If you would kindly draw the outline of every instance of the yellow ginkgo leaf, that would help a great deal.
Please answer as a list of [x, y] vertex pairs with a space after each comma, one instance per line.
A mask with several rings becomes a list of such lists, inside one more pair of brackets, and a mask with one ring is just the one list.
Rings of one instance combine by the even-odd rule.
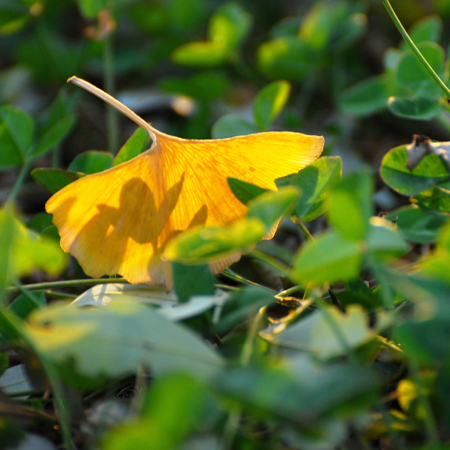
[[[159, 259], [166, 245], [177, 234], [194, 226], [202, 225], [210, 227], [226, 225], [245, 215], [247, 208], [233, 194], [228, 185], [227, 177], [233, 177], [276, 191], [275, 179], [294, 173], [313, 162], [322, 152], [324, 139], [320, 137], [291, 132], [269, 132], [216, 140], [187, 140], [165, 134], [157, 130], [112, 97], [85, 81], [74, 77], [69, 80], [110, 103], [146, 130], [154, 142], [150, 149], [131, 160], [106, 171], [81, 178], [55, 194], [46, 204], [47, 212], [53, 214], [53, 222], [58, 227], [62, 248], [76, 257], [86, 273], [94, 278], [104, 275], [120, 274], [132, 283], [164, 284], [170, 289], [172, 281], [170, 264]], [[234, 254], [211, 265], [216, 274], [239, 258], [240, 254]]]

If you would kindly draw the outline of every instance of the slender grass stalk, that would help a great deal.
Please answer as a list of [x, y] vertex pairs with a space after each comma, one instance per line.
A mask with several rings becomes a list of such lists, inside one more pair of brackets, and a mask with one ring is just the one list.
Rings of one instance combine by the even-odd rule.
[[400, 21], [392, 7], [389, 0], [381, 0], [387, 10], [389, 15], [407, 44], [423, 66], [428, 72], [435, 82], [440, 88], [448, 99], [450, 99], [450, 90], [441, 79], [430, 65], [412, 40]]
[[300, 230], [307, 240], [309, 240], [313, 241], [314, 239], [314, 238], [304, 224], [304, 223], [301, 219], [293, 217], [292, 219], [295, 224], [297, 224]]
[[[123, 278], [110, 279], [108, 278], [93, 278], [89, 279], [67, 280], [62, 281], [48, 282], [39, 283], [24, 285], [20, 286], [24, 289], [28, 291], [32, 291], [49, 289], [60, 288], [66, 288], [88, 286], [100, 284], [107, 284], [120, 283], [129, 284], [129, 282]], [[5, 289], [6, 293], [10, 294], [19, 292], [19, 288], [16, 286], [12, 286]]]
[[250, 255], [259, 260], [267, 264], [283, 275], [285, 275], [289, 269], [288, 267], [276, 259], [259, 250], [255, 249], [250, 253]]
[[[104, 82], [105, 90], [112, 96], [114, 96], [115, 88], [114, 59], [113, 54], [112, 37], [109, 33], [104, 42], [103, 54], [104, 70]], [[108, 105], [107, 108], [107, 121], [108, 147], [109, 151], [115, 155], [118, 150], [118, 116], [117, 111], [112, 107]]]
[[22, 166], [21, 168], [14, 184], [11, 192], [5, 204], [5, 209], [9, 209], [10, 208], [14, 205], [16, 198], [25, 179], [28, 173], [29, 169], [29, 163], [25, 162]]

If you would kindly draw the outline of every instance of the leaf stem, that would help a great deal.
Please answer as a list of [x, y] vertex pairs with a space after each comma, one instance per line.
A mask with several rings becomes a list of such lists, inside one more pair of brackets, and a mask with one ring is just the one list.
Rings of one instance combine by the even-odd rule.
[[267, 264], [283, 275], [287, 275], [286, 274], [288, 270], [288, 267], [276, 259], [259, 250], [255, 249], [250, 253], [250, 255], [259, 260]]
[[387, 10], [388, 13], [394, 23], [405, 41], [423, 66], [428, 72], [435, 82], [440, 88], [442, 90], [446, 97], [450, 99], [450, 90], [441, 79], [430, 65], [417, 47], [414, 43], [397, 16], [390, 3], [389, 0], [381, 0]]
[[[24, 285], [21, 286], [24, 290], [31, 291], [58, 288], [68, 288], [82, 286], [89, 286], [99, 284], [109, 284], [118, 283], [129, 284], [129, 282], [123, 278], [110, 279], [110, 278], [93, 278], [89, 279], [67, 280], [62, 281], [48, 282], [39, 283]], [[6, 289], [6, 293], [10, 294], [19, 292], [18, 286], [11, 286]]]
[[304, 224], [304, 222], [300, 219], [296, 217], [292, 217], [293, 222], [298, 225], [300, 230], [306, 239], [312, 241], [314, 240], [314, 238]]
[[29, 167], [29, 162], [25, 162], [22, 166], [17, 177], [12, 189], [12, 190], [5, 204], [5, 209], [7, 209], [11, 208], [14, 204], [17, 196], [19, 192], [25, 178], [28, 173]]
[[[105, 38], [103, 52], [104, 74], [104, 82], [105, 90], [112, 96], [114, 96], [115, 87], [114, 64], [112, 42], [112, 37], [109, 33]], [[116, 109], [108, 105], [107, 108], [107, 121], [108, 143], [108, 148], [111, 153], [116, 154], [118, 147], [118, 117]]]

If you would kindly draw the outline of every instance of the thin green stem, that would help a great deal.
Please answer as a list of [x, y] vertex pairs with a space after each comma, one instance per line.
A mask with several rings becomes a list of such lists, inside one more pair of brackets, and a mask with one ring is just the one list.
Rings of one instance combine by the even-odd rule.
[[276, 259], [259, 250], [255, 249], [250, 253], [250, 255], [259, 260], [264, 262], [279, 272], [283, 275], [287, 274], [288, 269], [289, 268]]
[[305, 289], [305, 287], [301, 285], [297, 285], [297, 286], [292, 287], [283, 291], [278, 294], [277, 293], [277, 297], [287, 297], [291, 295], [292, 294]]
[[[100, 284], [111, 284], [118, 283], [129, 284], [129, 282], [123, 278], [112, 279], [106, 278], [92, 278], [90, 279], [69, 280], [61, 281], [49, 282], [30, 284], [26, 285], [22, 285], [22, 288], [28, 291], [43, 290], [47, 289], [60, 288], [68, 288], [84, 286], [88, 286]], [[6, 293], [10, 294], [19, 292], [19, 290], [15, 285], [10, 287], [6, 288]]]
[[387, 10], [387, 11], [403, 38], [420, 62], [443, 92], [446, 97], [450, 99], [450, 91], [449, 89], [442, 80], [437, 74], [424, 57], [420, 51], [414, 43], [400, 21], [392, 7], [389, 0], [382, 0], [383, 3]]
[[11, 192], [7, 200], [5, 205], [5, 209], [7, 209], [11, 208], [14, 204], [17, 196], [19, 192], [24, 180], [28, 173], [29, 169], [29, 163], [24, 163], [21, 168], [14, 184]]
[[307, 240], [309, 240], [313, 241], [315, 239], [306, 227], [301, 219], [297, 218], [292, 218], [293, 222], [298, 225], [300, 230]]
[[261, 285], [257, 283], [247, 279], [237, 274], [233, 271], [231, 269], [227, 268], [221, 274], [226, 277], [240, 283], [251, 286], [261, 286]]
[[73, 448], [71, 436], [71, 430], [68, 411], [66, 407], [65, 395], [63, 387], [53, 366], [47, 362], [44, 356], [38, 352], [32, 341], [22, 332], [21, 328], [17, 326], [15, 322], [9, 319], [8, 315], [1, 311], [0, 312], [0, 317], [3, 322], [7, 324], [8, 328], [13, 329], [16, 335], [20, 337], [24, 341], [37, 357], [40, 361], [43, 367], [53, 388], [53, 393], [59, 416], [59, 421], [66, 450], [72, 450]]
[[[105, 39], [103, 52], [104, 72], [104, 82], [105, 90], [112, 96], [114, 96], [115, 88], [114, 60], [113, 55], [112, 40], [112, 36], [109, 34]], [[118, 147], [118, 115], [116, 109], [108, 105], [107, 108], [107, 121], [108, 143], [108, 148], [111, 153], [116, 154]]]
[[42, 306], [39, 302], [34, 296], [31, 292], [27, 291], [20, 283], [14, 282], [15, 287], [25, 296], [34, 303], [34, 304], [37, 308], [41, 308]]

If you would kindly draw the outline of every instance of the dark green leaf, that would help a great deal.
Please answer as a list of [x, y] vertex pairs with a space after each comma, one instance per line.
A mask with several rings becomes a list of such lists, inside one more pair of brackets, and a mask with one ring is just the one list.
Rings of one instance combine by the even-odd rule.
[[218, 139], [244, 135], [253, 134], [258, 132], [258, 128], [253, 124], [238, 116], [234, 114], [230, 114], [223, 116], [215, 122], [212, 128], [211, 132], [214, 139]]
[[111, 168], [114, 157], [111, 153], [104, 151], [98, 151], [92, 150], [80, 154], [72, 161], [68, 168], [69, 171], [87, 174], [92, 174], [101, 172]]
[[442, 107], [436, 99], [420, 97], [416, 98], [405, 98], [392, 96], [389, 99], [387, 104], [391, 112], [395, 115], [405, 118], [417, 120], [429, 120], [435, 117], [442, 112]]
[[58, 191], [74, 181], [84, 176], [84, 174], [75, 172], [68, 171], [57, 169], [45, 169], [34, 169], [31, 173], [32, 178], [39, 184], [51, 192], [54, 193]]
[[33, 292], [29, 292], [27, 295], [23, 294], [13, 300], [13, 302], [9, 305], [8, 310], [19, 318], [25, 320], [29, 315], [33, 311], [46, 305], [46, 301], [45, 297], [43, 293], [39, 291], [35, 291]]
[[147, 150], [150, 138], [149, 134], [146, 130], [142, 128], [138, 128], [133, 134], [120, 149], [112, 163], [112, 167], [125, 162], [137, 156], [146, 150]]
[[270, 84], [260, 91], [257, 96], [254, 103], [253, 111], [255, 123], [258, 125], [260, 131], [266, 131], [282, 110], [289, 98], [291, 87], [290, 83], [284, 80], [276, 81]]
[[91, 19], [95, 18], [101, 10], [105, 8], [105, 1], [103, 0], [77, 0], [79, 8], [81, 12], [86, 18]]
[[342, 93], [342, 94], [339, 98], [341, 108], [344, 112], [360, 116], [370, 115], [380, 111], [386, 108], [386, 104], [390, 94], [388, 89], [387, 82], [384, 76], [376, 76], [363, 81], [351, 87]]
[[214, 295], [215, 290], [214, 283], [214, 278], [208, 265], [184, 265], [177, 262], [173, 262], [172, 267], [174, 283], [174, 289], [180, 302], [187, 302], [190, 297], [202, 295]]
[[250, 201], [254, 199], [260, 195], [268, 191], [268, 190], [247, 182], [239, 180], [235, 178], [227, 178], [228, 184], [231, 190], [238, 200], [246, 206]]
[[406, 166], [408, 162], [408, 154], [406, 146], [400, 146], [389, 151], [382, 160], [380, 174], [385, 183], [400, 194], [407, 195], [415, 195], [441, 182], [448, 180], [450, 175], [444, 163], [440, 157], [432, 153], [424, 156], [413, 170], [409, 170]]
[[440, 212], [450, 213], [450, 191], [446, 189], [442, 188], [438, 186], [435, 186], [415, 196], [414, 199], [419, 205], [421, 207], [427, 210], [430, 210]]
[[0, 109], [0, 168], [5, 167], [11, 167], [15, 165], [23, 163], [26, 159], [32, 145], [34, 136], [34, 123], [31, 117], [27, 114], [10, 106], [2, 106]]

